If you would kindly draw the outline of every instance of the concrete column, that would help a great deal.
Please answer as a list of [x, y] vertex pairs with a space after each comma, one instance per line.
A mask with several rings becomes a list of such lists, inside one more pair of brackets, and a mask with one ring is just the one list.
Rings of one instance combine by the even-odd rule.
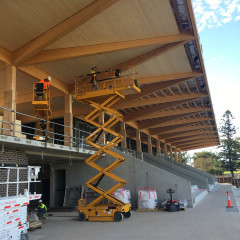
[[[106, 135], [104, 131], [103, 131], [100, 136], [98, 140], [98, 142], [102, 144], [102, 145], [106, 145]], [[103, 111], [99, 116], [99, 124], [102, 125], [105, 123], [105, 114]]]
[[68, 142], [64, 142], [64, 145], [68, 146], [72, 146], [73, 138], [73, 122], [72, 105], [72, 95], [66, 94], [65, 97], [65, 108], [64, 121], [64, 125], [68, 127], [64, 127], [64, 135], [70, 136], [68, 137], [64, 137], [64, 140]]
[[157, 157], [161, 158], [161, 147], [160, 142], [161, 141], [157, 140]]
[[122, 137], [123, 135], [123, 139], [121, 143], [121, 147], [126, 150], [127, 148], [127, 143], [126, 128], [126, 124], [124, 122], [120, 122], [121, 132]]
[[170, 154], [170, 158], [173, 159], [172, 148], [172, 146], [169, 147]]
[[146, 136], [148, 137], [148, 153], [152, 155], [152, 139], [150, 135]]
[[[6, 71], [4, 89], [4, 107], [16, 111], [16, 67], [14, 66], [8, 66], [7, 68], [6, 66]], [[8, 130], [3, 130], [2, 133], [8, 135], [15, 136], [15, 134], [14, 130], [15, 130], [16, 114], [13, 112], [4, 109], [3, 112], [3, 121], [10, 122], [8, 123], [3, 123], [3, 128], [10, 129]]]
[[136, 130], [136, 143], [137, 153], [137, 157], [140, 159], [142, 159], [142, 153], [141, 138], [141, 131], [137, 129]]
[[179, 151], [178, 154], [178, 159], [181, 164], [182, 162], [181, 155], [181, 151]]
[[164, 148], [164, 157], [167, 158], [168, 157], [167, 144], [165, 143], [163, 144]]

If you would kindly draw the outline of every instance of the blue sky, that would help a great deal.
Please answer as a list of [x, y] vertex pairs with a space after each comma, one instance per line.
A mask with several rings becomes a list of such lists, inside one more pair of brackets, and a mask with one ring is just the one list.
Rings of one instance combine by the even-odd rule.
[[[202, 46], [204, 62], [214, 110], [218, 128], [220, 127], [221, 119], [222, 116], [227, 109], [230, 110], [235, 118], [234, 125], [240, 129], [240, 0], [192, 0], [196, 21]], [[215, 148], [208, 148], [199, 150], [214, 151], [215, 151]], [[189, 151], [190, 155], [196, 151]], [[240, 130], [238, 130], [238, 136], [240, 136]]]

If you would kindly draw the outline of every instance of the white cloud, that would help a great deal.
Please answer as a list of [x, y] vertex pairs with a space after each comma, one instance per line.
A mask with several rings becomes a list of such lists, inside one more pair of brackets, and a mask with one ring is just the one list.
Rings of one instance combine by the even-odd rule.
[[196, 20], [198, 27], [199, 32], [205, 28], [206, 27], [210, 28], [213, 27], [219, 27], [234, 20], [234, 21], [238, 21], [240, 17], [238, 13], [240, 13], [240, 0], [193, 0], [193, 4]]
[[215, 61], [218, 59], [215, 57], [213, 57], [212, 60]]
[[221, 3], [223, 1], [221, 0], [205, 0], [208, 5], [210, 5], [210, 8], [213, 9], [217, 9]]

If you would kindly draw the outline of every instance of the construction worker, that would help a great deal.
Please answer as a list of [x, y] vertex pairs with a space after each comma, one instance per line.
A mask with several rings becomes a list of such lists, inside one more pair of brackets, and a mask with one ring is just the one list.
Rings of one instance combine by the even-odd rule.
[[43, 87], [42, 92], [37, 89], [35, 89], [36, 94], [37, 92], [37, 97], [38, 97], [42, 96], [44, 101], [45, 99], [46, 101], [46, 93], [47, 89], [49, 89], [50, 82], [51, 80], [51, 76], [46, 77], [48, 78], [42, 79], [37, 83], [42, 83], [43, 85]]
[[40, 217], [44, 217], [42, 218], [46, 219], [47, 213], [47, 208], [45, 204], [43, 204], [42, 200], [39, 200], [38, 211], [39, 218]]
[[97, 71], [98, 73], [97, 68], [97, 67], [98, 66], [94, 65], [92, 66], [91, 67], [90, 73], [91, 77], [91, 82], [93, 85], [93, 91], [94, 91], [98, 90], [97, 77]]

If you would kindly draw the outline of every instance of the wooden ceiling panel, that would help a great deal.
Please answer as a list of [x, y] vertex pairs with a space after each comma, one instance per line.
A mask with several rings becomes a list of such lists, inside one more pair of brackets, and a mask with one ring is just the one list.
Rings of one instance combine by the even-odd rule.
[[173, 50], [156, 57], [144, 63], [137, 66], [136, 68], [139, 73], [139, 76], [143, 77], [151, 75], [171, 74], [178, 73], [188, 72], [192, 72], [192, 70], [188, 60], [183, 46], [176, 48]]
[[[149, 37], [157, 36], [174, 35], [179, 33], [170, 4], [168, 0], [161, 0], [161, 4], [159, 4], [159, 0], [153, 0], [149, 1], [143, 0], [133, 0], [129, 1], [125, 0], [116, 3], [107, 9], [101, 14], [93, 18], [78, 28], [48, 47], [48, 49], [82, 46], [92, 44], [97, 44], [110, 42], [130, 40], [139, 39]], [[155, 24], [162, 22], [166, 23], [168, 24]]]
[[83, 8], [93, 2], [93, 0], [60, 0], [40, 0], [42, 1], [37, 0], [13, 0], [9, 1], [1, 1], [0, 8], [0, 23], [0, 46], [1, 46], [11, 51], [15, 50], [32, 40], [72, 15], [79, 10]]

